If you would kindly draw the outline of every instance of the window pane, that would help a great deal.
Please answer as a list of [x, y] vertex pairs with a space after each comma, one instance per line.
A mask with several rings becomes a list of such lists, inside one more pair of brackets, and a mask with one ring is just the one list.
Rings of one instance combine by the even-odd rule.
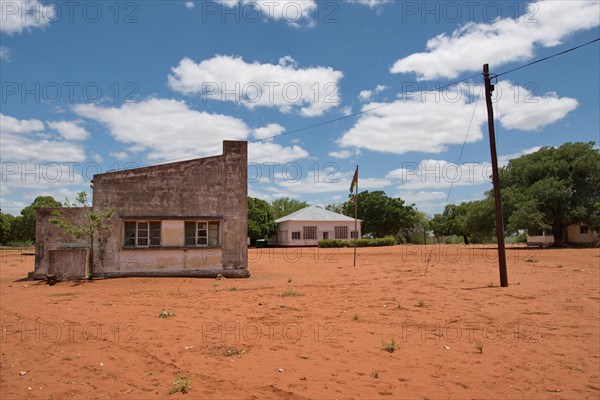
[[160, 246], [161, 242], [161, 222], [154, 221], [156, 222], [150, 222], [150, 246]]
[[198, 245], [206, 245], [207, 243], [207, 238], [205, 237], [203, 238], [198, 238]]
[[187, 246], [191, 246], [195, 245], [195, 237], [196, 223], [187, 221], [185, 223], [185, 239], [184, 244]]
[[317, 227], [315, 226], [304, 226], [303, 229], [303, 237], [305, 240], [308, 239], [317, 239]]
[[138, 222], [138, 229], [141, 230], [141, 229], [146, 230], [148, 229], [148, 222]]
[[219, 243], [219, 226], [218, 222], [211, 222], [210, 224], [209, 222], [208, 237], [208, 245], [211, 246], [217, 246]]
[[146, 238], [138, 238], [138, 246], [147, 246], [148, 244], [148, 239]]
[[124, 244], [124, 246], [135, 246], [136, 222], [125, 222]]

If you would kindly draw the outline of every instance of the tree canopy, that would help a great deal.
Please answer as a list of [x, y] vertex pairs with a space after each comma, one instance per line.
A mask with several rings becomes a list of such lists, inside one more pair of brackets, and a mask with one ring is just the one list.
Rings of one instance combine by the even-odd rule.
[[433, 231], [436, 237], [455, 235], [462, 237], [465, 244], [469, 244], [469, 240], [479, 242], [490, 238], [493, 234], [495, 228], [495, 224], [493, 203], [490, 198], [482, 200], [461, 203], [457, 205], [453, 204], [446, 205], [443, 213], [434, 215], [430, 222], [430, 227]]
[[[362, 219], [362, 235], [368, 234], [379, 238], [384, 237], [389, 235], [396, 236], [404, 229], [411, 229], [416, 225], [415, 208], [411, 205], [407, 206], [403, 200], [399, 198], [393, 198], [386, 195], [384, 191], [363, 191], [358, 194], [358, 219]], [[347, 202], [342, 205], [344, 215], [354, 217], [354, 203]]]
[[62, 207], [61, 203], [57, 201], [51, 196], [38, 196], [32, 203], [21, 210], [21, 215], [15, 217], [11, 215], [0, 213], [0, 243], [4, 244], [11, 243], [34, 243], [36, 239], [35, 237], [36, 223], [36, 209], [42, 207]]
[[271, 205], [272, 213], [274, 219], [278, 219], [282, 217], [286, 216], [309, 206], [307, 202], [294, 199], [290, 199], [289, 197], [285, 197], [274, 200]]
[[594, 142], [587, 143], [566, 143], [558, 147], [544, 147], [533, 153], [509, 161], [508, 165], [500, 170], [500, 179], [504, 205], [504, 211], [508, 230], [528, 229], [530, 231], [553, 230], [555, 243], [559, 244], [563, 242], [563, 230], [570, 224], [583, 223], [598, 231], [600, 227], [600, 216], [595, 204], [600, 201], [600, 151], [594, 147]]
[[271, 207], [268, 202], [257, 198], [248, 197], [248, 236], [253, 243], [258, 239], [264, 239], [276, 232], [277, 229], [277, 225], [274, 220]]

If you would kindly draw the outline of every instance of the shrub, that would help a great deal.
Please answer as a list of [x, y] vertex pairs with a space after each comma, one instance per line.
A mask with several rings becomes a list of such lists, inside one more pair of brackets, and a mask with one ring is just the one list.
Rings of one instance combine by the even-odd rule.
[[332, 239], [323, 239], [318, 242], [318, 246], [321, 248], [331, 248], [344, 247], [345, 245], [343, 241], [342, 240]]
[[391, 246], [396, 245], [396, 239], [392, 236], [385, 236], [387, 237], [372, 239], [364, 238], [356, 240], [349, 240], [327, 239], [320, 240], [317, 245], [321, 248], [328, 248], [351, 247], [368, 247], [387, 246]]

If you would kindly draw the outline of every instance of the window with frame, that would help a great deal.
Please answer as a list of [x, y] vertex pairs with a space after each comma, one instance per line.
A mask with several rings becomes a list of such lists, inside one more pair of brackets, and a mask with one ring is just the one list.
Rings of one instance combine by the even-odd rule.
[[301, 238], [301, 232], [297, 231], [298, 232], [292, 232], [292, 239], [295, 240], [300, 240]]
[[580, 234], [587, 234], [589, 231], [589, 227], [585, 225], [581, 225], [583, 226], [580, 226]]
[[185, 233], [185, 237], [184, 242], [185, 246], [219, 246], [219, 222], [215, 221], [186, 221], [184, 229]]
[[316, 240], [317, 238], [317, 227], [315, 226], [304, 226], [303, 229], [303, 239], [308, 240]]
[[335, 229], [335, 239], [347, 239], [348, 237], [348, 227], [346, 226], [336, 226]]
[[358, 232], [356, 231], [351, 231], [351, 239], [358, 239]]
[[161, 243], [161, 221], [125, 221], [124, 226], [124, 247], [160, 247]]

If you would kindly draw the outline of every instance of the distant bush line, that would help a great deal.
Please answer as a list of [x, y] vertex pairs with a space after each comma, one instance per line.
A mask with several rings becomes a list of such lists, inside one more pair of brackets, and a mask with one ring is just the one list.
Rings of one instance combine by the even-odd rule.
[[392, 246], [396, 245], [396, 239], [392, 236], [387, 236], [383, 238], [369, 239], [348, 240], [330, 239], [325, 239], [317, 241], [320, 248], [329, 248], [352, 247], [369, 247], [388, 246]]

